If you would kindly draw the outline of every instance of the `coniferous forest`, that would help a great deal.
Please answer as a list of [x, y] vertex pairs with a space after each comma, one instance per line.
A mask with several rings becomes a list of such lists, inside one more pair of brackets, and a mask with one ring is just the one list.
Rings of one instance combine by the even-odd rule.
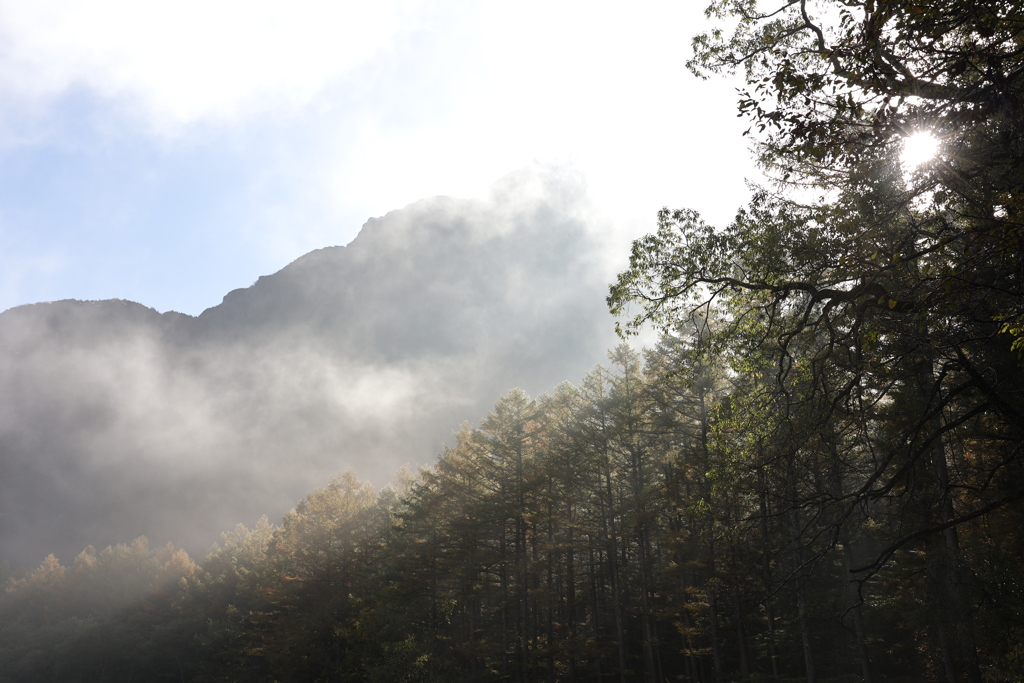
[[[784, 0], [777, 3], [721, 0], [707, 11], [718, 27], [696, 37], [690, 70], [703, 77], [738, 71], [746, 81], [738, 105], [768, 182], [724, 229], [709, 226], [690, 210], [662, 210], [655, 232], [639, 240], [607, 298], [625, 337], [649, 324], [660, 332], [658, 344], [640, 352], [624, 344], [575, 385], [566, 383], [535, 399], [513, 389], [474, 427], [467, 422], [433, 466], [401, 472], [380, 492], [347, 472], [307, 495], [281, 522], [233, 529], [198, 563], [174, 546], [151, 548], [144, 538], [98, 551], [89, 546], [65, 567], [51, 554], [36, 570], [7, 579], [0, 601], [0, 681], [758, 681], [1024, 681], [1024, 117], [1024, 4], [1015, 0]], [[936, 154], [914, 165], [903, 154], [911, 139], [934, 141]]]

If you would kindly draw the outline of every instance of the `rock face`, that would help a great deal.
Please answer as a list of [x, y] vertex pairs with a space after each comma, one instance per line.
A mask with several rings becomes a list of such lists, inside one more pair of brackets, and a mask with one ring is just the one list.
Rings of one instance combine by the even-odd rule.
[[246, 289], [236, 290], [197, 317], [156, 311], [128, 301], [64, 301], [18, 307], [0, 315], [0, 558], [17, 566], [35, 563], [51, 551], [67, 562], [88, 543], [99, 547], [145, 534], [156, 544], [174, 540], [197, 552], [240, 521], [251, 525], [260, 514], [281, 515], [309, 490], [346, 468], [382, 486], [402, 463], [427, 464], [462, 421], [480, 419], [500, 395], [516, 385], [536, 395], [567, 379], [575, 380], [601, 359], [615, 340], [603, 300], [607, 278], [586, 219], [584, 195], [576, 179], [535, 171], [511, 176], [495, 186], [491, 200], [427, 199], [368, 222], [350, 245], [315, 250]]

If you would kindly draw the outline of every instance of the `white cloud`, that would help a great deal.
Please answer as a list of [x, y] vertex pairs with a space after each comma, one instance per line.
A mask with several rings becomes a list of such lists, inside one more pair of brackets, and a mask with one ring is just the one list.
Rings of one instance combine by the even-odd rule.
[[743, 177], [757, 177], [741, 134], [744, 124], [736, 119], [734, 83], [725, 80], [703, 83], [686, 72], [684, 64], [690, 55], [689, 36], [702, 25], [701, 6], [684, 3], [642, 2], [624, 7], [604, 2], [523, 0], [483, 4], [474, 20], [475, 43], [462, 46], [473, 50], [462, 73], [445, 75], [457, 80], [443, 118], [422, 117], [401, 128], [390, 125], [374, 110], [351, 127], [335, 130], [330, 146], [345, 151], [325, 157], [322, 181], [338, 207], [361, 206], [374, 216], [424, 196], [442, 193], [477, 197], [492, 180], [534, 161], [570, 164], [584, 172], [602, 209], [635, 235], [638, 221], [647, 230], [661, 205], [697, 206], [718, 224], [728, 220], [746, 195]]
[[[67, 206], [67, 190], [56, 180], [25, 201], [47, 208], [39, 224], [71, 244], [63, 291], [120, 296], [195, 313], [221, 297], [225, 275], [200, 298], [195, 268], [187, 286], [167, 287], [172, 255], [203, 252], [220, 277], [257, 253], [262, 261], [230, 281], [239, 287], [318, 246], [347, 243], [366, 219], [436, 194], [483, 197], [490, 182], [535, 161], [569, 165], [586, 175], [598, 211], [618, 234], [608, 253], [624, 259], [628, 239], [648, 231], [661, 205], [694, 207], [721, 225], [747, 196], [742, 178], [756, 175], [735, 115], [735, 94], [729, 81], [699, 82], [684, 70], [691, 36], [702, 28], [701, 4], [664, 0], [639, 0], [629, 6], [596, 0], [395, 0], [271, 2], [256, 0], [0, 0], [0, 154], [12, 148], [40, 167], [40, 179], [79, 173], [97, 199], [70, 218], [49, 208]], [[139, 216], [139, 243], [161, 245], [146, 252], [115, 240], [114, 214]], [[155, 174], [157, 189], [122, 183], [118, 163]], [[112, 253], [129, 268], [85, 266], [84, 252], [93, 260]], [[29, 290], [20, 276], [5, 291]], [[51, 298], [54, 288], [40, 288], [31, 298]], [[210, 159], [217, 173], [195, 172]], [[85, 290], [87, 282], [123, 280]]]
[[329, 0], [291, 0], [287, 2], [248, 0], [168, 0], [141, 2], [137, 0], [4, 0], [0, 5], [0, 86], [10, 94], [37, 101], [60, 95], [73, 88], [83, 86], [107, 98], [124, 99], [139, 107], [158, 124], [190, 123], [205, 118], [232, 118], [256, 109], [303, 106], [329, 84], [391, 44], [398, 32], [415, 24], [416, 5], [403, 0], [360, 2]]

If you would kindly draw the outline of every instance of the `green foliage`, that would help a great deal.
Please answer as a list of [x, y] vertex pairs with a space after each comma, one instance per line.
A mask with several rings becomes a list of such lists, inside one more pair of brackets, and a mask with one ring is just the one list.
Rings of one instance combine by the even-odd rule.
[[[871, 472], [871, 454], [886, 438], [879, 418], [864, 436], [863, 417], [836, 413], [823, 425], [810, 413], [788, 410], [766, 361], [736, 356], [717, 343], [727, 321], [692, 319], [642, 356], [623, 346], [609, 355], [613, 364], [534, 402], [519, 390], [502, 398], [477, 429], [466, 425], [436, 465], [377, 493], [348, 472], [307, 495], [277, 528], [262, 518], [252, 530], [239, 525], [196, 567], [179, 549], [150, 549], [145, 541], [80, 554], [71, 568], [51, 557], [22, 579], [8, 581], [0, 609], [0, 643], [7, 681], [171, 679], [202, 681], [449, 681], [658, 679], [795, 680], [804, 666], [803, 637], [807, 636], [822, 680], [844, 680], [857, 665], [858, 638], [869, 648], [872, 664], [892, 677], [943, 669], [934, 629], [952, 618], [934, 595], [948, 589], [945, 556], [932, 541], [903, 546], [874, 574], [859, 573], [859, 603], [849, 591], [849, 561], [866, 562], [907, 524], [906, 510], [885, 499], [843, 519], [830, 505]], [[1019, 649], [1022, 550], [1018, 508], [1005, 507], [985, 517], [984, 526], [961, 526], [959, 568], [992, 602], [979, 601], [973, 622], [981, 670], [992, 680], [1009, 680]], [[808, 371], [791, 372], [788, 388], [795, 395], [812, 377]], [[855, 609], [863, 621], [859, 637], [852, 621]]]
[[[965, 616], [967, 605], [980, 598], [975, 577], [994, 545], [978, 541], [978, 528], [1016, 514], [1022, 497], [1024, 401], [1019, 322], [1024, 308], [1024, 216], [1020, 211], [1024, 157], [1024, 9], [1019, 2], [785, 2], [769, 4], [729, 0], [712, 4], [707, 14], [721, 25], [697, 37], [690, 68], [700, 76], [741, 69], [748, 84], [738, 104], [772, 184], [720, 231], [689, 210], [661, 211], [657, 233], [635, 242], [629, 268], [610, 289], [609, 304], [615, 314], [629, 313], [625, 334], [650, 321], [668, 333], [695, 320], [721, 320], [709, 347], [718, 349], [750, 389], [730, 399], [717, 431], [724, 467], [708, 472], [714, 488], [750, 490], [753, 472], [775, 490], [762, 496], [762, 515], [785, 510], [762, 530], [766, 540], [774, 527], [790, 547], [766, 563], [765, 575], [788, 554], [798, 591], [838, 547], [859, 549], [846, 558], [861, 594], [879, 577], [900, 576], [882, 592], [904, 588], [915, 574], [900, 574], [905, 558], [921, 558], [917, 587], [902, 595], [919, 601], [891, 607], [906, 619], [899, 627], [921, 639], [919, 650], [934, 648], [937, 633], [944, 646], [928, 665], [980, 682], [979, 652], [994, 642], [983, 619]], [[940, 141], [936, 159], [906, 169], [898, 157], [907, 135], [927, 131]], [[1005, 589], [993, 589], [994, 601], [1015, 600]], [[909, 655], [890, 650], [890, 666]]]

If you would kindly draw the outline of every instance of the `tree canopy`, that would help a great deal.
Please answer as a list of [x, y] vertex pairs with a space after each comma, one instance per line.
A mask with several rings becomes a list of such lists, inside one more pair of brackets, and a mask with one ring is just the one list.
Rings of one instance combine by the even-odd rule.
[[[751, 358], [770, 360], [774, 430], [750, 463], [766, 465], [826, 455], [820, 466], [835, 469], [829, 488], [792, 486], [793, 510], [814, 508], [813, 522], [799, 531], [827, 539], [825, 547], [842, 547], [860, 521], [899, 511], [902, 522], [871, 559], [850, 571], [878, 572], [906, 549], [924, 546], [941, 590], [955, 602], [945, 624], [960, 651], [947, 657], [948, 674], [981, 681], [961, 590], [972, 581], [962, 575], [958, 530], [1024, 498], [1024, 377], [1021, 360], [1024, 307], [1024, 186], [1024, 11], [1018, 2], [792, 1], [769, 3], [739, 0], [713, 3], [706, 12], [719, 26], [695, 38], [691, 70], [702, 76], [741, 70], [746, 83], [738, 104], [769, 182], [724, 230], [706, 225], [693, 210], [662, 210], [657, 232], [634, 242], [630, 265], [611, 289], [609, 304], [616, 314], [632, 313], [623, 330], [626, 334], [651, 321], [668, 332], [686, 320], [718, 320], [717, 344], [749, 367]], [[916, 135], [934, 138], [936, 153], [916, 166], [900, 154]]]

